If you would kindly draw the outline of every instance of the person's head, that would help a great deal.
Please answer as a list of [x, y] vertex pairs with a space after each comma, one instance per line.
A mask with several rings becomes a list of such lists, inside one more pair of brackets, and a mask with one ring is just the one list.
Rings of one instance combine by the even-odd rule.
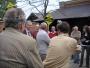
[[87, 32], [88, 26], [89, 25], [85, 25], [83, 28], [83, 32]]
[[78, 27], [76, 26], [74, 27], [73, 28], [74, 31], [78, 31]]
[[34, 25], [36, 26], [36, 31], [37, 33], [40, 27], [39, 24]]
[[48, 27], [46, 23], [44, 22], [40, 24], [40, 29], [44, 29], [42, 30], [48, 31]]
[[31, 32], [38, 32], [39, 28], [39, 24], [35, 22], [33, 22], [32, 25]]
[[52, 25], [51, 30], [53, 32], [56, 30], [54, 25], [53, 27]]
[[21, 31], [23, 31], [25, 27], [25, 15], [23, 11], [21, 10], [23, 9], [17, 8], [12, 8], [8, 10], [7, 10], [5, 14], [3, 19], [5, 23], [5, 27], [8, 28], [8, 27], [20, 30]]
[[90, 32], [90, 26], [88, 26], [89, 30]]
[[32, 27], [32, 22], [31, 21], [27, 21], [26, 26], [26, 27], [29, 31]]
[[89, 25], [86, 29], [86, 33], [89, 34], [90, 34], [90, 27]]
[[0, 32], [2, 32], [4, 28], [4, 24], [3, 20], [0, 20]]
[[59, 34], [62, 33], [69, 33], [70, 29], [70, 26], [67, 22], [61, 21], [59, 22], [58, 22], [57, 26], [57, 30]]

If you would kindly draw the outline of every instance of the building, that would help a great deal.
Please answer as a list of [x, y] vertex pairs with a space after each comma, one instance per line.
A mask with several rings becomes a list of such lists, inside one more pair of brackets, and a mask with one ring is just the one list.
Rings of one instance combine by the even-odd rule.
[[76, 25], [80, 27], [81, 28], [80, 31], [84, 25], [90, 25], [90, 0], [73, 0], [71, 1], [66, 2], [62, 2], [58, 3], [60, 4], [60, 9], [59, 9], [55, 12], [60, 12], [60, 16], [55, 15], [57, 16], [54, 18], [59, 19], [69, 22], [72, 27]]
[[[67, 21], [71, 26], [72, 27], [76, 25], [81, 28], [79, 29], [81, 30], [84, 25], [90, 25], [90, 0], [71, 0], [73, 1], [61, 2], [59, 3], [59, 7], [60, 5], [59, 9], [56, 10], [51, 13], [53, 17], [54, 21], [51, 25], [52, 27], [52, 25], [56, 25], [57, 23], [56, 24], [57, 20], [60, 20]], [[36, 14], [37, 18], [38, 17], [35, 21], [41, 22], [42, 20], [43, 22], [43, 16], [42, 18], [41, 14]]]

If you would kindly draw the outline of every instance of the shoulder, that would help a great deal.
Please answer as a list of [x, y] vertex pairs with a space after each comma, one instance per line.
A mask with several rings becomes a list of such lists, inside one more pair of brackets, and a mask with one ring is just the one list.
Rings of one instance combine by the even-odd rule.
[[26, 40], [33, 41], [35, 42], [35, 39], [33, 37], [26, 35], [22, 33], [21, 36], [22, 37]]
[[[26, 35], [22, 33], [21, 34], [17, 39], [16, 37], [16, 39], [18, 43], [23, 47], [26, 47], [23, 49], [26, 49], [33, 50], [33, 49], [36, 45], [36, 41], [33, 37]], [[20, 43], [21, 43], [22, 44], [20, 44]]]
[[[4, 41], [3, 40], [5, 41], [5, 39], [10, 39], [9, 38], [9, 37], [7, 33], [3, 31], [4, 32], [0, 33], [0, 41]], [[8, 41], [9, 40], [7, 40], [7, 41]]]
[[48, 35], [48, 33], [46, 31], [42, 30], [38, 32], [37, 35], [44, 36]]
[[52, 43], [57, 42], [57, 40], [60, 40], [58, 36], [56, 36], [50, 39], [51, 44]]
[[58, 36], [54, 36], [56, 37], [51, 38], [51, 40], [58, 39]]
[[68, 40], [77, 42], [74, 38], [67, 36], [69, 37], [64, 38]]
[[81, 33], [79, 30], [78, 33]]
[[75, 39], [68, 36], [64, 36], [60, 37], [57, 36], [52, 39], [53, 40], [57, 40], [55, 39], [59, 40], [58, 39], [65, 41], [72, 42], [78, 43], [77, 42]]
[[73, 38], [69, 37], [65, 38], [72, 44], [77, 44], [77, 40]]

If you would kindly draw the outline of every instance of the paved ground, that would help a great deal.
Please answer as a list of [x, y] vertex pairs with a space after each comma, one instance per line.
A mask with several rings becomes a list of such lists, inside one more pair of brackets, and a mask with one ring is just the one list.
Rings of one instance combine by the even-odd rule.
[[70, 68], [86, 68], [85, 65], [85, 57], [86, 53], [84, 56], [84, 62], [82, 67], [79, 67], [79, 64], [74, 64], [73, 61], [70, 62], [71, 66]]
[[85, 66], [85, 62], [82, 67], [79, 67], [79, 64], [74, 64], [71, 60], [70, 64], [71, 62], [71, 67], [69, 68], [86, 68]]

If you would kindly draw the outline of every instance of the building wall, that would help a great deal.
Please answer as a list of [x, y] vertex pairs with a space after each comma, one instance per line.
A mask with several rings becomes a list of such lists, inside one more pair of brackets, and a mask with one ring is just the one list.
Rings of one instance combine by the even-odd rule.
[[70, 0], [72, 1], [60, 2], [59, 4], [60, 8], [71, 7], [81, 5], [86, 4], [90, 4], [90, 0]]

